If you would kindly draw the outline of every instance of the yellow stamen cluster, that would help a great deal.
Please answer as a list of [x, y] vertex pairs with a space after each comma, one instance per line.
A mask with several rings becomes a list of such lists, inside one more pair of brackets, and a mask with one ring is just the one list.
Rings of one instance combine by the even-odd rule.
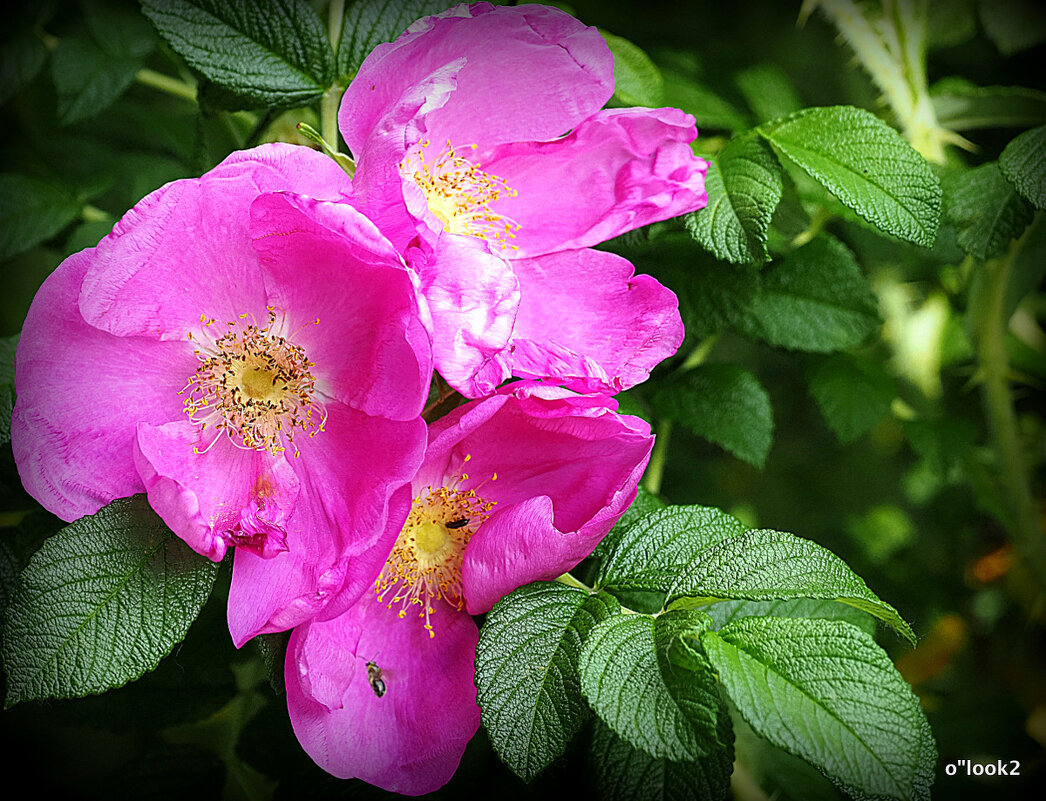
[[[268, 307], [268, 323], [263, 326], [246, 322], [248, 315], [240, 315], [238, 320], [226, 324], [224, 333], [218, 335], [213, 318], [201, 314], [202, 336], [188, 336], [201, 345], [194, 352], [200, 364], [180, 394], [187, 394], [183, 404], [186, 414], [205, 431], [211, 425], [216, 431], [215, 439], [204, 449], [194, 446], [194, 453], [205, 453], [225, 432], [238, 447], [278, 454], [286, 450], [284, 439], [293, 445], [295, 431], [300, 430], [311, 437], [323, 430], [327, 412], [316, 399], [315, 380], [310, 370], [314, 365], [301, 347], [293, 344], [280, 334], [282, 320], [278, 323], [275, 309]], [[295, 456], [301, 455], [295, 446]]]
[[429, 617], [433, 610], [432, 601], [443, 600], [458, 610], [464, 609], [461, 569], [465, 546], [480, 524], [489, 518], [495, 503], [479, 497], [474, 489], [466, 490], [440, 487], [414, 499], [410, 513], [381, 574], [375, 584], [375, 590], [381, 603], [388, 598], [388, 609], [400, 603], [399, 618], [405, 618], [411, 605], [423, 607], [417, 615], [425, 620], [424, 626], [431, 638], [435, 636]]
[[[493, 211], [489, 206], [503, 197], [515, 197], [518, 193], [509, 187], [504, 179], [481, 170], [479, 164], [474, 164], [459, 155], [449, 140], [443, 150], [434, 156], [425, 154], [431, 142], [424, 139], [400, 165], [402, 174], [412, 180], [424, 193], [429, 209], [442, 223], [444, 230], [450, 233], [468, 235], [499, 245], [502, 250], [509, 248], [518, 250], [517, 246], [510, 244], [520, 226], [512, 220]], [[478, 145], [472, 144], [470, 148], [474, 151]]]

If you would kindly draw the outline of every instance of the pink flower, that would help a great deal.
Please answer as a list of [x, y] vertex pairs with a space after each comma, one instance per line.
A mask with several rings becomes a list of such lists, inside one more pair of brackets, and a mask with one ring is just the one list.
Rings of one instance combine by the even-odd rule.
[[499, 598], [525, 583], [557, 577], [588, 555], [632, 501], [653, 442], [645, 422], [612, 412], [613, 399], [578, 395], [563, 389], [525, 382], [508, 385], [491, 398], [466, 404], [430, 426], [428, 451], [413, 484], [414, 500], [404, 528], [371, 553], [376, 588], [337, 618], [310, 622], [294, 630], [287, 652], [286, 677], [290, 718], [301, 745], [320, 766], [339, 778], [358, 777], [383, 788], [414, 796], [431, 791], [448, 782], [480, 721], [473, 678], [473, 662], [478, 630], [470, 615], [488, 611]]
[[393, 43], [378, 46], [367, 58], [344, 96], [338, 122], [358, 165], [354, 180], [359, 208], [403, 251], [418, 274], [432, 314], [435, 365], [453, 386], [472, 398], [487, 393], [509, 375], [550, 377], [578, 391], [618, 391], [646, 379], [651, 367], [677, 350], [683, 335], [674, 295], [648, 276], [634, 276], [631, 264], [615, 255], [585, 249], [626, 231], [705, 206], [704, 163], [688, 145], [697, 136], [693, 118], [676, 109], [601, 109], [613, 93], [613, 58], [601, 35], [563, 12], [536, 4], [495, 8], [479, 2], [418, 21]]
[[324, 609], [336, 615], [374, 578], [360, 573], [354, 557], [400, 526], [410, 504], [408, 482], [424, 454], [425, 426], [418, 416], [427, 393], [430, 371], [428, 338], [418, 314], [409, 274], [390, 243], [346, 201], [352, 186], [332, 160], [301, 147], [270, 145], [233, 155], [203, 177], [170, 183], [138, 203], [99, 245], [69, 257], [43, 285], [28, 314], [17, 352], [12, 444], [23, 484], [45, 507], [67, 521], [92, 513], [115, 498], [146, 492], [154, 509], [190, 547], [215, 561], [236, 547], [228, 623], [237, 646], [256, 634], [290, 628]]

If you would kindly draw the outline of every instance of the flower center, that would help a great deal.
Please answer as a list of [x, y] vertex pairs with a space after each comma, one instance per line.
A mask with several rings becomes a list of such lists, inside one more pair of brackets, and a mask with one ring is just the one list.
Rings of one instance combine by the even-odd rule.
[[409, 605], [421, 606], [418, 616], [423, 618], [430, 637], [436, 636], [429, 620], [434, 600], [443, 600], [458, 610], [464, 609], [461, 569], [465, 546], [480, 524], [489, 518], [495, 503], [479, 497], [475, 491], [441, 487], [413, 499], [409, 515], [381, 574], [374, 585], [379, 601], [385, 602], [388, 595], [388, 609], [399, 603], [399, 618], [406, 617]]
[[[442, 151], [434, 155], [426, 152], [430, 145], [430, 140], [423, 140], [400, 165], [401, 173], [415, 183], [424, 193], [429, 210], [441, 221], [446, 232], [471, 236], [499, 245], [501, 249], [518, 247], [509, 243], [520, 226], [512, 220], [493, 211], [489, 206], [503, 197], [515, 197], [518, 192], [508, 187], [504, 179], [481, 170], [479, 164], [473, 164], [458, 154], [449, 140]], [[472, 144], [470, 148], [475, 150], [478, 145]]]
[[[268, 323], [263, 326], [245, 322], [248, 315], [241, 315], [237, 321], [227, 323], [225, 332], [217, 337], [214, 327], [215, 320], [201, 314], [202, 336], [195, 337], [189, 332], [189, 339], [201, 343], [194, 352], [200, 364], [180, 394], [187, 394], [183, 404], [186, 415], [204, 431], [211, 425], [217, 432], [215, 439], [204, 449], [194, 446], [195, 454], [205, 453], [225, 433], [237, 447], [268, 452], [275, 456], [286, 450], [285, 440], [293, 445], [296, 430], [314, 436], [324, 428], [327, 412], [316, 399], [315, 380], [310, 369], [315, 364], [309, 361], [303, 348], [290, 342], [281, 333], [283, 322], [269, 306]], [[301, 454], [295, 446], [295, 458]]]

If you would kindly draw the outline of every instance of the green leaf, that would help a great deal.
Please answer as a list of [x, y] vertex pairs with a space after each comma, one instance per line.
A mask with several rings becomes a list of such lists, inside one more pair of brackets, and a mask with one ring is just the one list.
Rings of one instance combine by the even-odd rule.
[[693, 602], [706, 603], [714, 599], [785, 600], [800, 598], [832, 600], [847, 604], [870, 614], [894, 628], [914, 645], [916, 641], [914, 633], [893, 607], [880, 600], [867, 586], [838, 556], [813, 542], [788, 533], [769, 530], [752, 530], [716, 542], [693, 554], [689, 564], [666, 589], [668, 600], [689, 599], [669, 607], [693, 606]]
[[996, 45], [1001, 53], [1006, 56], [1026, 50], [1046, 41], [1046, 12], [1036, 0], [979, 0], [978, 7], [982, 24], [987, 35]]
[[764, 274], [761, 287], [738, 328], [741, 333], [762, 339], [776, 346], [815, 352], [829, 352], [860, 344], [880, 323], [877, 299], [853, 255], [845, 245], [830, 236], [819, 236], [789, 255]]
[[823, 619], [843, 621], [855, 626], [871, 636], [876, 632], [876, 620], [869, 614], [844, 603], [830, 600], [799, 598], [788, 600], [754, 601], [746, 600], [731, 600], [718, 602], [702, 608], [713, 619], [713, 628], [718, 629], [736, 620], [748, 617], [778, 617]]
[[928, 799], [934, 773], [937, 752], [919, 702], [881, 648], [865, 633], [846, 623], [826, 620], [750, 617], [732, 623], [717, 632], [705, 632], [700, 639], [728, 695], [754, 730], [775, 745], [814, 764], [845, 791], [858, 798]]
[[746, 529], [740, 521], [715, 508], [699, 506], [670, 506], [644, 515], [622, 532], [601, 566], [595, 583], [597, 587], [612, 589], [643, 589], [667, 591], [678, 576], [689, 568], [695, 553], [720, 540], [743, 533]]
[[734, 758], [732, 728], [729, 712], [722, 706], [719, 713], [719, 739], [729, 745], [714, 750], [706, 757], [694, 762], [680, 762], [654, 757], [632, 746], [601, 721], [597, 720], [594, 728], [590, 759], [599, 792], [599, 798], [609, 801], [717, 801], [728, 798]]
[[196, 554], [171, 533], [150, 508], [143, 495], [115, 501], [95, 514], [73, 522], [45, 542], [21, 574], [19, 587], [7, 612], [3, 634], [3, 660], [8, 681], [7, 707], [26, 700], [78, 697], [119, 687], [153, 669], [184, 635], [206, 601], [217, 573], [217, 565]]
[[322, 22], [307, 0], [273, 0], [259, 4], [253, 0], [142, 0], [143, 11], [173, 48], [208, 79], [224, 89], [261, 106], [301, 106], [318, 99], [334, 80], [334, 57]]
[[15, 370], [15, 354], [19, 336], [14, 335], [9, 337], [0, 338], [0, 446], [10, 442], [12, 412], [16, 398], [14, 378]]
[[1012, 239], [1019, 237], [1032, 219], [1034, 212], [1030, 205], [1004, 176], [997, 162], [991, 162], [969, 170], [956, 172], [946, 178], [946, 214], [957, 230], [957, 241], [964, 251], [983, 261], [1001, 254]]
[[439, 13], [457, 4], [453, 0], [358, 0], [351, 5], [345, 16], [336, 58], [338, 79], [346, 86], [358, 70], [366, 56], [379, 44], [393, 41], [418, 19]]
[[1003, 174], [1016, 188], [1021, 195], [1039, 210], [1046, 210], [1046, 125], [1042, 125], [1019, 135], [1006, 146], [999, 158], [999, 166]]
[[1046, 123], [1046, 93], [1029, 88], [1001, 86], [981, 87], [960, 78], [947, 78], [934, 85], [931, 89], [932, 102], [940, 125], [955, 131], [1003, 127], [1025, 128]]
[[724, 448], [739, 458], [758, 467], [764, 464], [772, 442], [773, 420], [769, 396], [754, 375], [743, 368], [730, 364], [704, 364], [677, 377], [663, 381], [651, 394], [651, 404], [659, 414], [682, 423], [695, 433]]
[[763, 63], [744, 69], [736, 75], [735, 81], [757, 120], [764, 121], [784, 116], [800, 110], [803, 106], [793, 83], [779, 66], [771, 63]]
[[828, 425], [843, 443], [851, 443], [889, 415], [892, 403], [897, 393], [893, 379], [880, 361], [847, 353], [836, 353], [812, 363], [808, 375], [809, 389]]
[[48, 51], [37, 34], [31, 30], [26, 29], [0, 44], [0, 105], [4, 104], [31, 82], [46, 62]]
[[759, 126], [757, 130], [775, 148], [836, 196], [843, 204], [884, 232], [926, 247], [933, 246], [939, 222], [941, 205], [940, 183], [926, 161], [894, 130], [868, 111], [850, 106], [808, 108], [788, 117]]
[[645, 52], [629, 40], [601, 30], [602, 35], [614, 57], [614, 97], [623, 106], [636, 106], [659, 107], [664, 104], [664, 80], [659, 69]]
[[135, 4], [130, 4], [116, 0], [79, 0], [91, 37], [105, 53], [114, 58], [143, 58], [151, 53], [156, 44], [155, 34], [148, 21], [144, 18]]
[[76, 198], [62, 189], [51, 184], [21, 175], [6, 174], [0, 176], [0, 262], [36, 246], [56, 234], [80, 214], [81, 205]]
[[704, 133], [706, 129], [732, 131], [746, 130], [750, 124], [747, 116], [706, 86], [699, 82], [672, 70], [662, 70], [664, 93], [664, 105], [678, 108], [694, 116], [699, 130]]
[[69, 36], [62, 39], [52, 58], [52, 73], [58, 93], [58, 117], [61, 124], [70, 124], [90, 117], [102, 111], [114, 102], [134, 80], [136, 73], [143, 67], [143, 60], [134, 56], [113, 57], [92, 40], [86, 37]]
[[770, 258], [767, 246], [769, 225], [783, 192], [783, 173], [780, 165], [770, 148], [758, 138], [733, 139], [716, 157], [710, 159], [706, 180], [708, 206], [685, 217], [687, 229], [696, 240], [719, 259], [740, 264], [767, 262]]
[[652, 756], [673, 761], [693, 761], [706, 756], [724, 745], [717, 738], [719, 700], [713, 676], [702, 656], [691, 655], [696, 669], [688, 669], [670, 660], [669, 651], [684, 634], [696, 635], [708, 622], [707, 617], [688, 613], [664, 613], [656, 620], [644, 615], [620, 615], [606, 619], [592, 629], [582, 648], [579, 669], [582, 690], [597, 713], [619, 736]]
[[476, 683], [483, 724], [498, 755], [527, 782], [562, 754], [587, 717], [588, 709], [581, 692], [577, 664], [582, 642], [594, 626], [618, 610], [618, 603], [606, 594], [591, 595], [581, 589], [548, 582], [538, 582], [517, 589], [494, 606], [481, 630], [476, 652]]

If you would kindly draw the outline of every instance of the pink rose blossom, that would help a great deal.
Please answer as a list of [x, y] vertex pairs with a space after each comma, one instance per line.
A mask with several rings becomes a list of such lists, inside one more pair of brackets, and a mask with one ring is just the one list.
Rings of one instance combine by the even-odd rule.
[[154, 509], [190, 547], [215, 561], [236, 547], [228, 623], [237, 646], [256, 634], [290, 628], [326, 608], [334, 615], [352, 601], [374, 577], [360, 574], [354, 556], [372, 548], [388, 529], [397, 532], [411, 502], [405, 483], [414, 474], [424, 452], [425, 426], [418, 416], [430, 383], [429, 343], [417, 310], [410, 277], [391, 244], [347, 202], [352, 186], [334, 162], [304, 147], [269, 145], [233, 155], [203, 177], [170, 183], [139, 202], [97, 246], [69, 257], [44, 284], [31, 307], [18, 348], [12, 444], [23, 484], [42, 505], [67, 521], [93, 513], [115, 498], [146, 492]]
[[434, 790], [449, 781], [480, 721], [472, 675], [478, 630], [470, 615], [487, 612], [500, 597], [531, 581], [553, 579], [585, 559], [634, 499], [638, 481], [648, 461], [653, 440], [644, 420], [616, 414], [612, 398], [576, 395], [565, 389], [525, 382], [506, 385], [495, 396], [460, 407], [430, 427], [428, 452], [412, 483], [414, 499], [405, 526], [370, 553], [375, 589], [338, 617], [304, 624], [292, 633], [285, 666], [291, 724], [304, 748], [321, 767], [339, 778], [358, 777], [388, 790], [415, 796]]
[[357, 162], [356, 203], [403, 252], [419, 275], [431, 311], [436, 367], [452, 385], [470, 397], [482, 396], [508, 376], [544, 376], [579, 391], [617, 392], [644, 380], [653, 366], [677, 350], [683, 335], [675, 295], [648, 276], [637, 276], [624, 258], [586, 249], [628, 230], [704, 207], [706, 163], [694, 155], [689, 144], [697, 135], [693, 117], [674, 108], [601, 109], [614, 92], [613, 58], [600, 33], [557, 9], [532, 4], [495, 8], [480, 2], [417, 21], [393, 43], [379, 45], [367, 58], [342, 99], [340, 128]]

